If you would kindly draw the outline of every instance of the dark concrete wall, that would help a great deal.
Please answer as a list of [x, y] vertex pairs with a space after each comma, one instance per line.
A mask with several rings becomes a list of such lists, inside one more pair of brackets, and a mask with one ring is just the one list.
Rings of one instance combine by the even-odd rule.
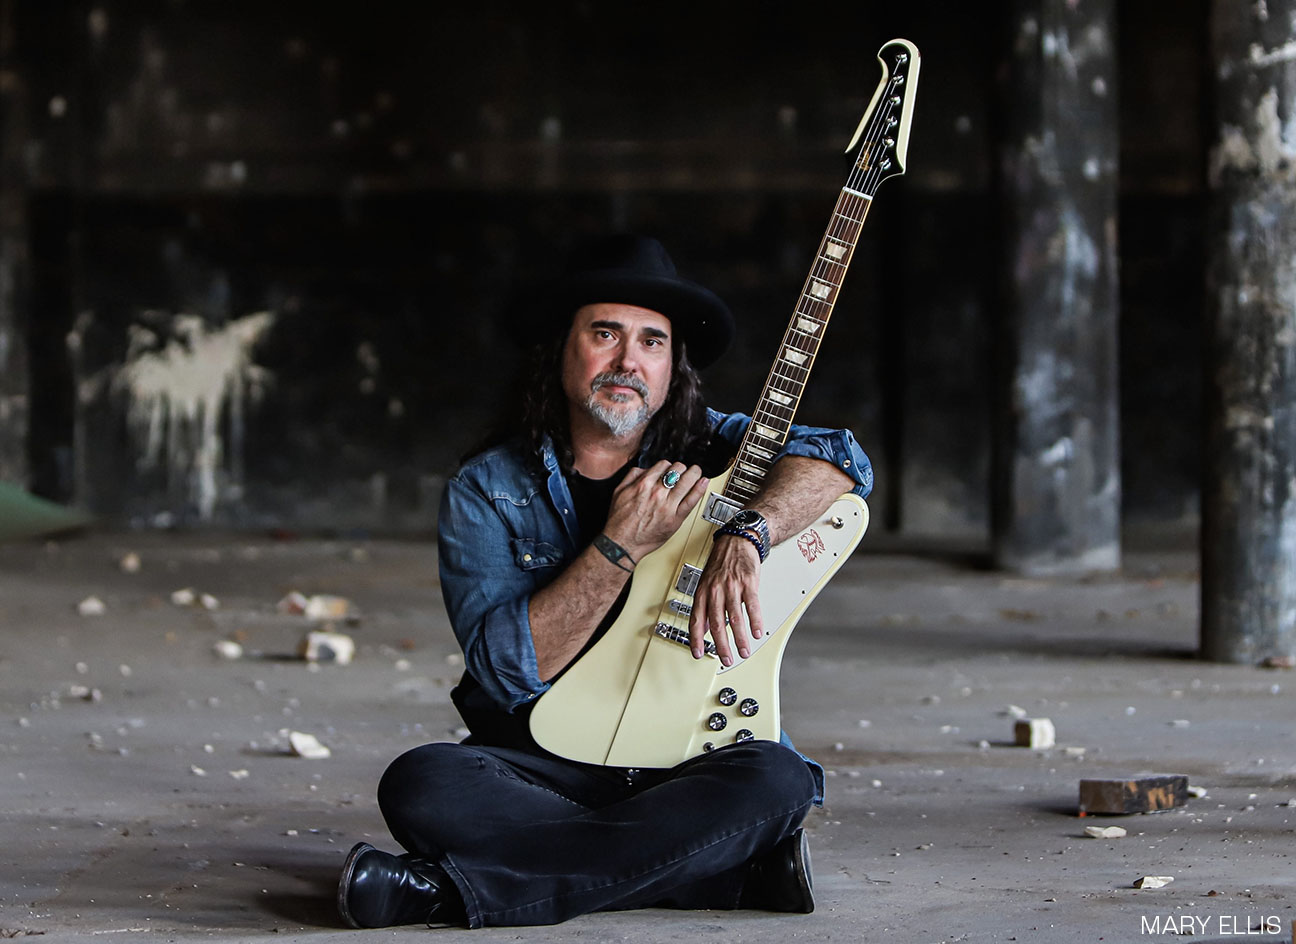
[[[709, 284], [734, 305], [744, 327], [735, 355], [706, 376], [713, 404], [729, 410], [751, 407], [847, 168], [841, 152], [879, 77], [875, 49], [897, 34], [913, 40], [925, 56], [907, 174], [881, 188], [798, 419], [854, 427], [877, 464], [876, 522], [924, 536], [984, 536], [989, 518], [989, 323], [997, 243], [991, 176], [995, 23], [979, 5], [914, 4], [882, 11], [858, 4], [828, 4], [814, 18], [784, 4], [670, 4], [628, 19], [621, 4], [366, 5], [106, 1], [13, 5], [26, 124], [4, 152], [22, 154], [22, 203], [30, 258], [30, 472], [37, 489], [127, 520], [295, 527], [418, 529], [430, 524], [441, 478], [504, 404], [517, 357], [495, 318], [513, 292], [551, 270], [577, 235], [612, 229], [642, 229], [664, 239], [685, 274]], [[1122, 353], [1123, 423], [1167, 428], [1166, 406], [1181, 430], [1168, 448], [1124, 459], [1130, 512], [1177, 516], [1192, 504], [1197, 480], [1175, 461], [1196, 438], [1181, 389], [1195, 385], [1195, 365], [1165, 365], [1143, 385], [1142, 358]], [[1141, 231], [1146, 248], [1122, 246], [1122, 266], [1149, 274], [1122, 292], [1139, 303], [1136, 336], [1196, 331], [1197, 312], [1165, 301], [1154, 284], [1198, 250], [1190, 239], [1166, 246], [1175, 216], [1195, 222], [1191, 171], [1150, 160], [1173, 183], [1133, 175], [1121, 206], [1152, 207], [1141, 223], [1122, 216], [1122, 234]], [[1155, 5], [1145, 0], [1122, 11], [1121, 66], [1169, 43], [1189, 72], [1199, 64], [1190, 27], [1166, 32]], [[1157, 114], [1176, 111], [1173, 89], [1136, 89], [1129, 99]], [[1191, 126], [1145, 140], [1140, 151], [1193, 148]]]

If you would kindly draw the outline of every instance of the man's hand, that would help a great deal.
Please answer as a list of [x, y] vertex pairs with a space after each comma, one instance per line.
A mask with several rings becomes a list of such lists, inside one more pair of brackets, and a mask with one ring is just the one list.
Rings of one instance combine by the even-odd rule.
[[734, 647], [740, 658], [748, 658], [751, 652], [751, 642], [764, 634], [758, 593], [760, 557], [756, 547], [743, 537], [718, 534], [693, 599], [693, 608], [689, 623], [690, 645], [695, 659], [704, 656], [705, 635], [709, 631], [717, 653], [725, 667], [734, 664]]
[[[683, 463], [662, 460], [647, 469], [633, 467], [614, 491], [608, 520], [603, 532], [628, 552], [635, 561], [659, 547], [677, 531], [689, 514], [706, 493], [709, 482], [697, 465], [685, 467]], [[662, 482], [662, 477], [668, 470], [673, 470], [680, 476], [675, 486], [668, 489]]]

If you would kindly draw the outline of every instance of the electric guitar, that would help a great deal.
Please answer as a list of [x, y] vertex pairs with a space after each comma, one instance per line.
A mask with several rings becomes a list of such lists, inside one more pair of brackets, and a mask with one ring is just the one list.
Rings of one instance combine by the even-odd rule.
[[689, 645], [688, 624], [694, 592], [710, 551], [715, 530], [756, 496], [786, 438], [876, 189], [883, 179], [903, 173], [920, 62], [915, 45], [897, 38], [878, 51], [883, 75], [846, 152], [856, 154], [736, 458], [726, 473], [711, 480], [709, 493], [668, 541], [637, 564], [624, 608], [609, 630], [538, 699], [530, 717], [532, 736], [547, 751], [580, 762], [621, 767], [668, 767], [731, 742], [780, 738], [779, 676], [784, 649], [798, 620], [861, 540], [868, 523], [867, 504], [851, 492], [842, 496], [812, 525], [772, 549], [762, 568], [759, 594], [766, 633], [753, 640], [749, 657], [724, 668], [708, 639], [706, 657], [694, 660]]

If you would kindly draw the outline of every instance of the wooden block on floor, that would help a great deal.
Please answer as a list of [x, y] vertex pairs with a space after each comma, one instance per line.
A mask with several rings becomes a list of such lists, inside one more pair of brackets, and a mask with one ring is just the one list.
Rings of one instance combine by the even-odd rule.
[[1129, 777], [1106, 779], [1081, 779], [1079, 786], [1079, 815], [1098, 814], [1129, 814], [1150, 812], [1184, 806], [1188, 799], [1188, 775], [1150, 774], [1138, 774]]

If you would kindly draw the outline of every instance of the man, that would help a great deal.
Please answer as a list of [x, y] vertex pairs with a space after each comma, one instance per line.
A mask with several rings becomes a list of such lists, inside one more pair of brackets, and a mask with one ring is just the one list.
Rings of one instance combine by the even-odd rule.
[[[359, 842], [347, 858], [337, 893], [340, 914], [353, 927], [374, 927], [423, 922], [477, 926], [550, 924], [590, 911], [639, 907], [738, 908], [807, 912], [813, 909], [808, 849], [801, 822], [811, 805], [822, 802], [823, 770], [784, 743], [754, 740], [718, 748], [670, 769], [634, 770], [576, 763], [547, 753], [532, 741], [527, 722], [533, 701], [612, 624], [638, 560], [667, 541], [706, 493], [709, 480], [732, 457], [750, 419], [704, 408], [694, 365], [709, 365], [725, 351], [733, 334], [733, 315], [715, 294], [680, 277], [659, 242], [625, 235], [599, 241], [576, 254], [564, 278], [531, 313], [524, 331], [537, 343], [518, 434], [466, 461], [447, 486], [439, 520], [440, 578], [449, 616], [465, 654], [466, 672], [452, 696], [472, 735], [461, 744], [433, 743], [403, 754], [386, 770], [378, 790], [380, 809], [405, 855], [394, 856]], [[758, 593], [760, 565], [769, 547], [799, 532], [849, 488], [864, 497], [872, 485], [871, 467], [849, 432], [795, 426], [751, 512], [718, 532], [694, 598], [689, 641], [699, 659], [708, 635], [726, 666], [747, 656], [762, 631]]]

